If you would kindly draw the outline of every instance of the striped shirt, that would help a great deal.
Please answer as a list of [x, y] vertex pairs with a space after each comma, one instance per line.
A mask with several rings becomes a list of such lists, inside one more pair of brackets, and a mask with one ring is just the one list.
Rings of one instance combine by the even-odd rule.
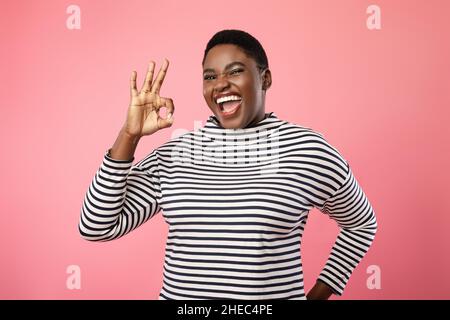
[[109, 241], [123, 236], [161, 212], [169, 227], [164, 265], [163, 283], [158, 299], [306, 299], [303, 277], [301, 254], [301, 240], [310, 210], [316, 208], [337, 222], [339, 233], [318, 279], [328, 285], [336, 295], [341, 295], [351, 274], [372, 244], [377, 228], [374, 210], [352, 173], [348, 163], [333, 146], [329, 144], [321, 134], [311, 129], [282, 120], [270, 111], [265, 118], [252, 126], [241, 129], [224, 129], [215, 116], [210, 116], [202, 127], [169, 140], [134, 165], [133, 160], [117, 160], [110, 157], [107, 152], [85, 195], [78, 227], [82, 238], [92, 241]]

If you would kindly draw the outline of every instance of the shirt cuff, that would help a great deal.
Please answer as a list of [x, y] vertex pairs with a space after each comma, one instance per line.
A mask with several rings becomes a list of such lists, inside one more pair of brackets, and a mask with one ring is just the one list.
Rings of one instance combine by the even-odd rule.
[[132, 159], [128, 160], [121, 160], [112, 158], [110, 153], [111, 149], [111, 148], [105, 152], [104, 157], [105, 158], [109, 161], [113, 163], [120, 164], [130, 164], [134, 161], [135, 157], [133, 155]]
[[327, 273], [326, 267], [321, 273], [318, 278], [317, 281], [321, 281], [322, 282], [331, 288], [334, 294], [338, 296], [342, 296], [345, 287], [348, 281], [348, 279], [347, 278], [343, 278], [339, 279], [334, 275], [328, 272]]

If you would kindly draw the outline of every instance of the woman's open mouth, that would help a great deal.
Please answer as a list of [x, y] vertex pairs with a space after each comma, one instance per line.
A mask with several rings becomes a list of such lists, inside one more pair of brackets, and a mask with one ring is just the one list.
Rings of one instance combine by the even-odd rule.
[[242, 103], [242, 98], [238, 96], [227, 96], [229, 97], [220, 98], [216, 101], [222, 116], [226, 117], [234, 115], [239, 109]]

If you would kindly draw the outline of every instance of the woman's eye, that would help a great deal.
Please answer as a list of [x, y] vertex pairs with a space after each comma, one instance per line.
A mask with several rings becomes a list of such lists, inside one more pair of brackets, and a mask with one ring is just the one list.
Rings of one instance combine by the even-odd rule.
[[233, 70], [229, 73], [234, 74], [235, 74], [239, 73], [243, 71], [242, 69], [237, 69]]
[[206, 75], [205, 77], [204, 75], [204, 80], [212, 80], [210, 79], [215, 76], [210, 75]]

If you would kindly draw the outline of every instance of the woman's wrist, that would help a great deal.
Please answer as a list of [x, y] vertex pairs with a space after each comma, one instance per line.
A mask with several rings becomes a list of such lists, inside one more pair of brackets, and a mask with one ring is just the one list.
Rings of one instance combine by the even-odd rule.
[[118, 160], [125, 160], [130, 161], [134, 159], [134, 154], [140, 138], [139, 136], [129, 135], [123, 127], [120, 131], [118, 136], [113, 146], [109, 151], [108, 155], [112, 158]]

